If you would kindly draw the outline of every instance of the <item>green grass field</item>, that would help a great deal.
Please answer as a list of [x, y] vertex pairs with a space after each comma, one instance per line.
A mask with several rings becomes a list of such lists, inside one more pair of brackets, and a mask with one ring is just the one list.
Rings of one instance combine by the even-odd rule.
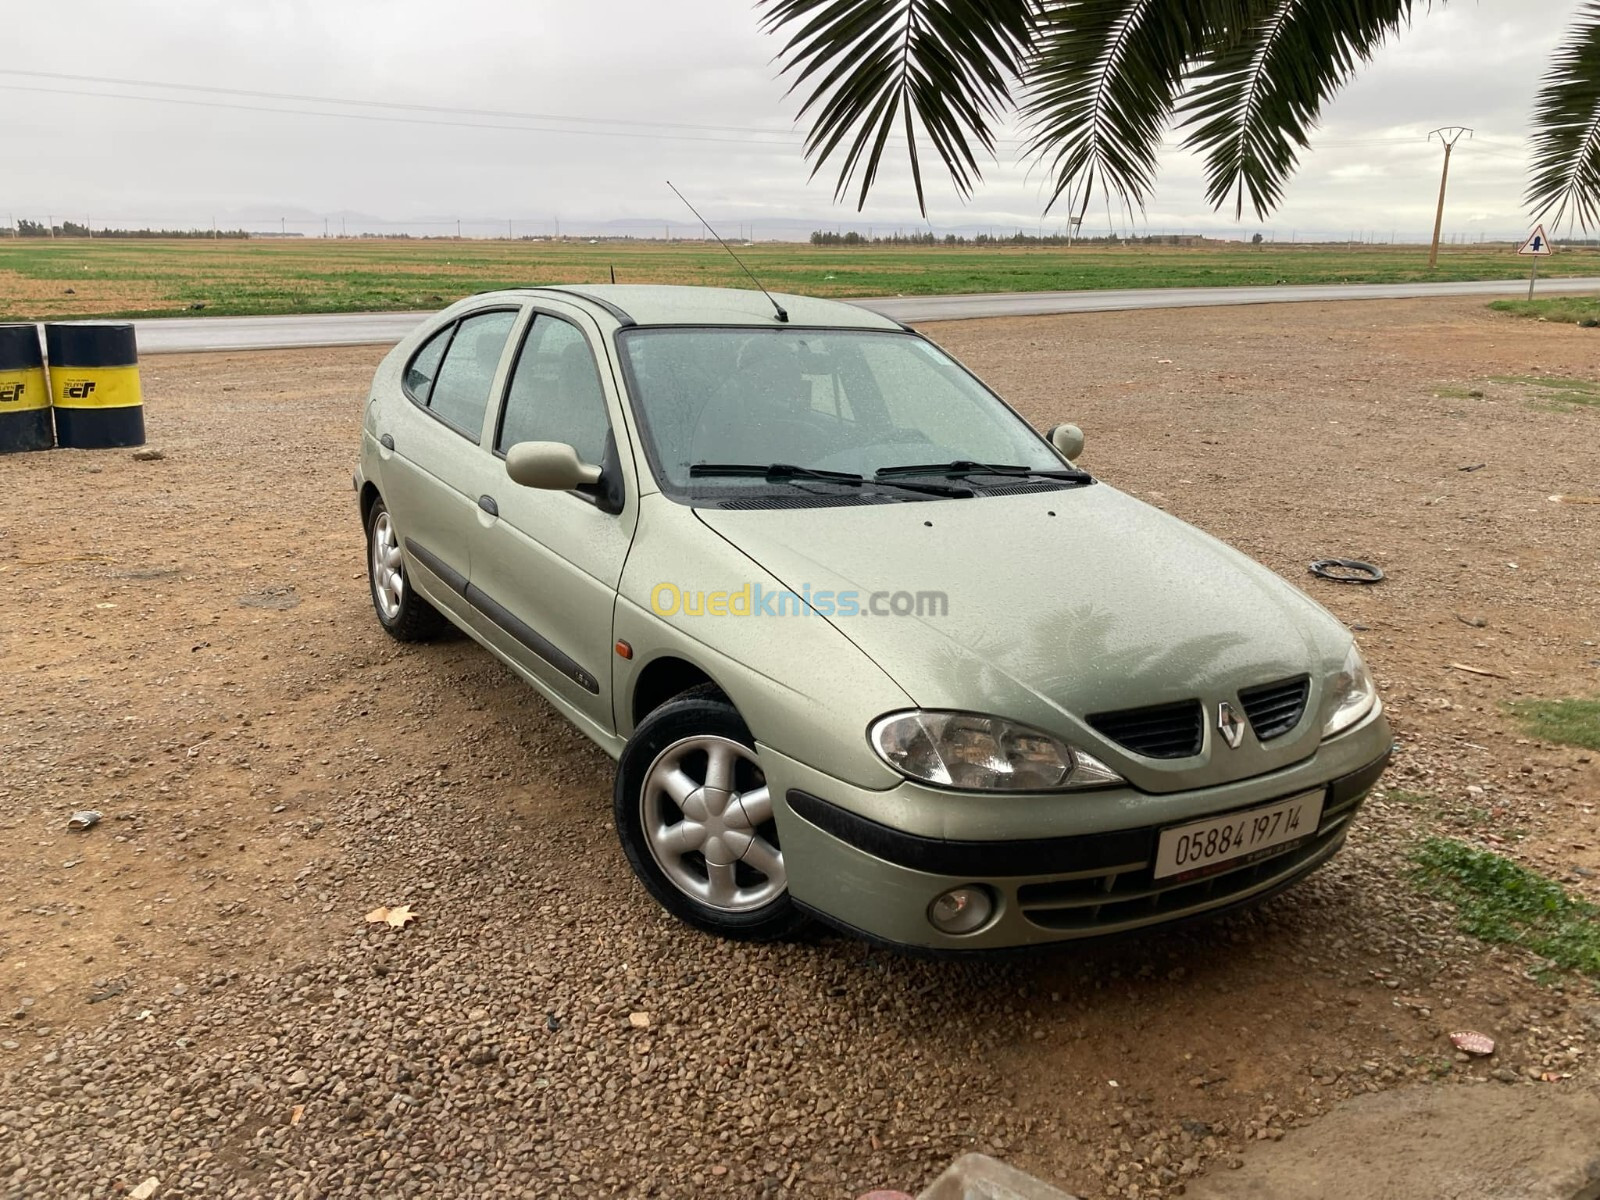
[[1455, 904], [1462, 929], [1484, 941], [1521, 946], [1548, 960], [1553, 966], [1600, 978], [1600, 908], [1568, 893], [1556, 882], [1527, 869], [1501, 855], [1450, 839], [1432, 838], [1413, 851], [1414, 879], [1426, 892]]
[[1600, 325], [1600, 296], [1558, 296], [1531, 300], [1501, 300], [1492, 302], [1489, 307], [1493, 310], [1530, 318], [1581, 325], [1592, 328]]
[[[720, 248], [706, 243], [302, 240], [272, 241], [59, 241], [0, 241], [0, 320], [176, 315], [188, 311], [232, 315], [433, 309], [464, 294], [514, 285], [603, 281], [614, 267], [618, 281], [744, 286], [738, 267]], [[1436, 271], [1427, 270], [1425, 248], [1414, 246], [1264, 245], [1029, 247], [815, 247], [804, 244], [766, 243], [739, 250], [754, 271], [774, 290], [835, 297], [1178, 286], [1203, 286], [1519, 278], [1527, 270], [1509, 246], [1444, 247]], [[1572, 250], [1540, 265], [1544, 275], [1600, 274], [1600, 250]]]

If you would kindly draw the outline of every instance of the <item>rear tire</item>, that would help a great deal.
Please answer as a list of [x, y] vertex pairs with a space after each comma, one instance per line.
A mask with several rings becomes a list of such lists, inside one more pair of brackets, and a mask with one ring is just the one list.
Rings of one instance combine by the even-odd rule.
[[438, 611], [416, 593], [407, 580], [399, 536], [382, 498], [374, 501], [368, 514], [366, 527], [369, 588], [375, 612], [385, 631], [399, 642], [429, 641], [443, 632], [449, 624]]
[[657, 708], [640, 723], [621, 754], [614, 789], [614, 816], [624, 852], [637, 877], [663, 907], [687, 924], [704, 931], [737, 940], [768, 941], [793, 936], [809, 922], [791, 901], [766, 781], [755, 752], [754, 740], [740, 715], [717, 688], [708, 686], [691, 690]]

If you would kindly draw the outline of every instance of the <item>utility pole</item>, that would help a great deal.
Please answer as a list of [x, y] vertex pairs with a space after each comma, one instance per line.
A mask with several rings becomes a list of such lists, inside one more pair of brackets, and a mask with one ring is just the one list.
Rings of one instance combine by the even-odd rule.
[[1428, 265], [1430, 270], [1436, 268], [1450, 160], [1453, 147], [1463, 135], [1470, 139], [1473, 133], [1472, 128], [1462, 127], [1443, 127], [1429, 132], [1429, 140], [1438, 137], [1444, 147], [1444, 158], [1435, 221]]

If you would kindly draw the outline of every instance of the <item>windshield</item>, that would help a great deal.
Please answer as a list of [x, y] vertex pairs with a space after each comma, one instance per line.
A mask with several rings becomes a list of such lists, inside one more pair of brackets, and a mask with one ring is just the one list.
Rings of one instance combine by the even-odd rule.
[[707, 470], [707, 465], [784, 465], [814, 472], [841, 472], [873, 479], [880, 469], [961, 461], [1002, 464], [1056, 472], [1064, 466], [1039, 436], [944, 352], [918, 336], [893, 332], [738, 328], [642, 328], [625, 331], [620, 339], [634, 405], [657, 479], [668, 494], [752, 484], [752, 476]]

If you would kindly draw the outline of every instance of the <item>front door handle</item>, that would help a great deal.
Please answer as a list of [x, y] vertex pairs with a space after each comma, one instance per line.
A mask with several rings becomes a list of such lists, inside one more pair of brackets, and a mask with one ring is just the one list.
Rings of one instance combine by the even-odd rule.
[[384, 433], [379, 440], [381, 445], [385, 450], [393, 451], [395, 445], [394, 440], [391, 435]]
[[493, 497], [486, 495], [481, 495], [478, 501], [478, 506], [486, 513], [495, 517], [499, 515], [497, 503]]

